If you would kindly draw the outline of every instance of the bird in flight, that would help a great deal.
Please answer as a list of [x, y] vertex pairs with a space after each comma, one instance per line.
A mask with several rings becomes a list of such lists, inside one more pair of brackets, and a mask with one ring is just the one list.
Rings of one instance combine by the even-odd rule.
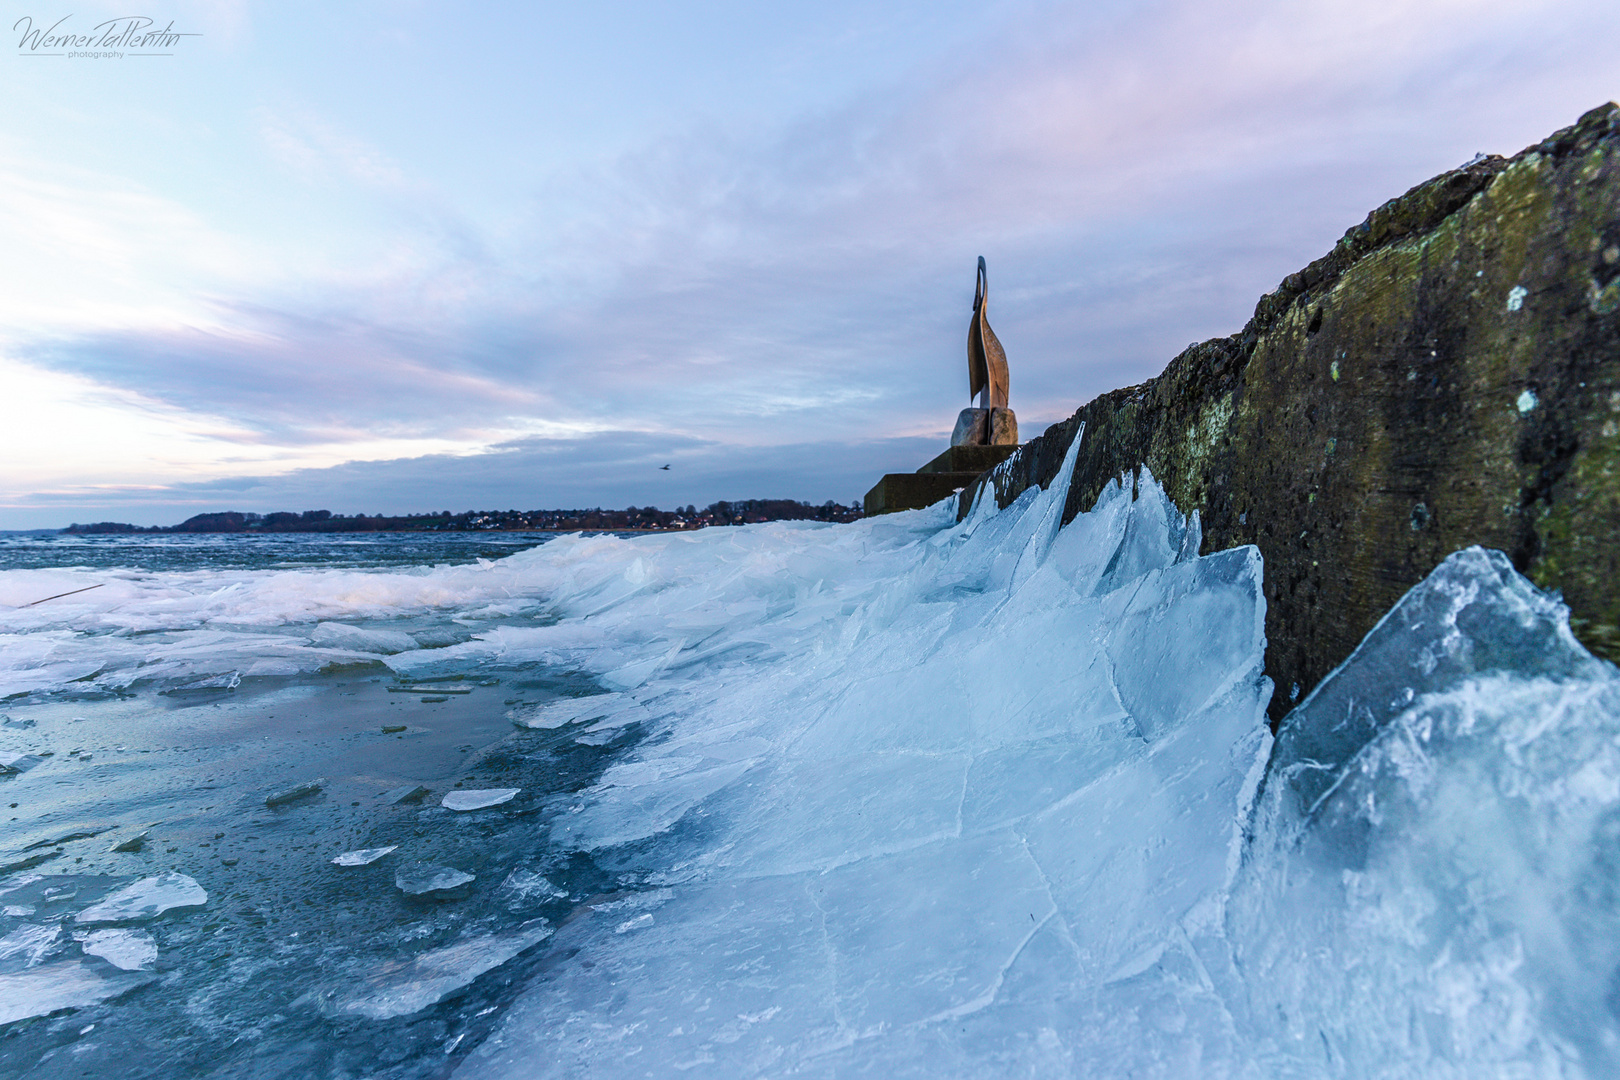
[[661, 467], [661, 471], [667, 471], [671, 468], [670, 464], [666, 464]]

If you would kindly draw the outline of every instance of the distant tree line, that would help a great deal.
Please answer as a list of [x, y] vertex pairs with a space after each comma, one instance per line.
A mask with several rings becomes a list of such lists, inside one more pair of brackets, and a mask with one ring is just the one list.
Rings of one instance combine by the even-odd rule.
[[652, 507], [629, 507], [623, 510], [604, 509], [472, 511], [456, 514], [447, 511], [399, 516], [335, 514], [326, 510], [264, 514], [233, 512], [199, 514], [177, 525], [144, 527], [114, 522], [70, 525], [64, 532], [76, 534], [231, 533], [536, 530], [541, 531], [665, 531], [788, 520], [850, 522], [863, 516], [860, 504], [846, 506], [829, 500], [819, 506], [780, 498], [716, 502], [701, 510], [692, 505], [667, 511]]

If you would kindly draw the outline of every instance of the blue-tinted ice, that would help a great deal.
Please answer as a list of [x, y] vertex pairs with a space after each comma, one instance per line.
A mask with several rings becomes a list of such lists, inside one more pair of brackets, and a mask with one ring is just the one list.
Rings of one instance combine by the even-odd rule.
[[[383, 847], [356, 834], [321, 850], [321, 871], [355, 882], [374, 870], [385, 891], [442, 921], [428, 944], [412, 928], [334, 951], [333, 975], [289, 1006], [352, 1041], [404, 1022], [465, 1080], [551, 1076], [1286, 1077], [1607, 1076], [1620, 1069], [1620, 679], [1570, 637], [1566, 611], [1489, 551], [1458, 552], [1408, 597], [1272, 736], [1267, 726], [1261, 559], [1251, 547], [1199, 557], [1199, 520], [1181, 516], [1146, 470], [1108, 487], [1090, 512], [1060, 526], [1073, 450], [1062, 477], [1001, 510], [983, 501], [959, 524], [950, 504], [839, 527], [785, 524], [630, 539], [574, 536], [479, 566], [127, 574], [59, 609], [8, 615], [0, 688], [165, 686], [307, 674], [331, 663], [384, 663], [407, 684], [500, 666], [584, 673], [594, 684], [585, 698], [512, 702], [503, 730], [593, 763], [573, 787], [496, 776], [411, 806], [422, 831], [391, 834], [389, 861], [338, 869]], [[60, 1009], [110, 999], [150, 976], [127, 941], [99, 955], [46, 930], [27, 890], [8, 894], [0, 1011], [50, 986]], [[0, 573], [0, 594], [26, 598], [78, 584], [78, 571]], [[479, 1026], [431, 1043], [457, 996], [481, 987]], [[501, 861], [420, 864], [424, 833], [469, 855], [502, 844]], [[377, 784], [377, 806], [421, 795], [404, 777]], [[355, 1075], [407, 1075], [378, 1050]], [[32, 751], [39, 731], [7, 728], [7, 751]], [[524, 973], [506, 992], [487, 990], [503, 971]]]

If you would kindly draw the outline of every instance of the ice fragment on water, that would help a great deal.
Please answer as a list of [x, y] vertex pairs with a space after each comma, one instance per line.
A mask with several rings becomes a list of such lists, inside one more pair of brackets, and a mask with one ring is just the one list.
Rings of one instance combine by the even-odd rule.
[[0, 1025], [31, 1017], [47, 1015], [58, 1010], [83, 1007], [111, 999], [151, 980], [149, 975], [126, 973], [103, 977], [82, 960], [69, 960], [39, 966], [18, 974], [0, 975]]
[[317, 625], [310, 636], [314, 644], [326, 647], [380, 655], [391, 655], [420, 648], [418, 641], [409, 634], [399, 631], [362, 628], [334, 622], [324, 622]]
[[[23, 924], [0, 939], [0, 964], [9, 967], [15, 966], [30, 967], [38, 964], [51, 949], [60, 933], [60, 928], [54, 924]], [[27, 913], [32, 915], [33, 909], [28, 907]]]
[[122, 929], [104, 929], [90, 932], [81, 939], [81, 949], [87, 954], [101, 957], [120, 969], [127, 971], [141, 970], [156, 961], [158, 952], [154, 939], [147, 932]]
[[377, 861], [397, 849], [398, 845], [370, 849], [360, 849], [342, 853], [331, 860], [334, 865], [346, 867], [365, 866]]
[[108, 822], [104, 824], [91, 824], [74, 829], [51, 838], [44, 839], [28, 845], [24, 850], [31, 850], [42, 847], [51, 847], [60, 846], [73, 841], [95, 837], [112, 829], [117, 826]]
[[516, 899], [542, 901], [566, 897], [567, 893], [555, 885], [543, 875], [521, 868], [513, 870], [501, 884], [498, 891], [510, 895]]
[[170, 909], [204, 905], [207, 901], [207, 892], [191, 877], [173, 871], [137, 881], [111, 894], [95, 905], [77, 915], [74, 921], [81, 923], [134, 921], [154, 917]]
[[392, 789], [383, 795], [384, 801], [390, 805], [409, 802], [417, 802], [424, 798], [429, 793], [429, 789], [419, 784], [409, 784]]
[[634, 699], [624, 693], [610, 693], [575, 699], [563, 699], [537, 704], [528, 704], [516, 707], [506, 714], [516, 727], [532, 729], [554, 729], [570, 723], [584, 722], [606, 716], [628, 704], [635, 704]]
[[265, 806], [274, 807], [320, 792], [326, 783], [326, 778], [322, 777], [285, 788], [272, 793], [265, 798]]
[[159, 691], [164, 694], [171, 694], [192, 691], [217, 690], [231, 690], [240, 685], [242, 676], [239, 671], [234, 670], [204, 677]]
[[510, 933], [477, 937], [425, 952], [405, 962], [389, 961], [361, 977], [361, 985], [327, 1007], [334, 1013], [381, 1020], [417, 1013], [472, 983], [475, 979], [550, 936], [551, 930], [544, 920], [535, 920]]
[[44, 851], [25, 856], [0, 864], [0, 875], [8, 874], [16, 871], [30, 868], [59, 857], [64, 853], [60, 851]]
[[42, 763], [43, 758], [30, 754], [18, 752], [0, 751], [0, 775], [12, 775], [24, 772]]
[[442, 798], [442, 806], [455, 811], [469, 811], [491, 807], [511, 801], [521, 791], [520, 787], [509, 789], [489, 789], [457, 790], [449, 792]]
[[140, 852], [149, 838], [149, 830], [144, 830], [115, 844], [109, 849], [113, 852], [126, 853]]
[[477, 876], [449, 867], [423, 863], [413, 863], [400, 868], [395, 875], [396, 886], [407, 895], [425, 899], [445, 900], [462, 898], [470, 892], [469, 886]]

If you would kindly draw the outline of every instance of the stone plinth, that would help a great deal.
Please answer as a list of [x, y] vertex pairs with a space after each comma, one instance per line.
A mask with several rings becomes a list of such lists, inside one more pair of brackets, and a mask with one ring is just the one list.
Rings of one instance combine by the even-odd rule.
[[864, 512], [866, 516], [927, 507], [961, 489], [971, 486], [980, 474], [976, 471], [961, 472], [907, 473], [887, 474], [864, 497]]
[[985, 470], [992, 468], [1016, 451], [1016, 446], [975, 446], [952, 446], [914, 473], [888, 474], [866, 495], [864, 502], [866, 516], [929, 506], [959, 489], [970, 487]]
[[996, 446], [953, 446], [917, 470], [918, 474], [968, 472], [979, 474], [1003, 461], [1017, 450], [1017, 445], [1000, 445]]

